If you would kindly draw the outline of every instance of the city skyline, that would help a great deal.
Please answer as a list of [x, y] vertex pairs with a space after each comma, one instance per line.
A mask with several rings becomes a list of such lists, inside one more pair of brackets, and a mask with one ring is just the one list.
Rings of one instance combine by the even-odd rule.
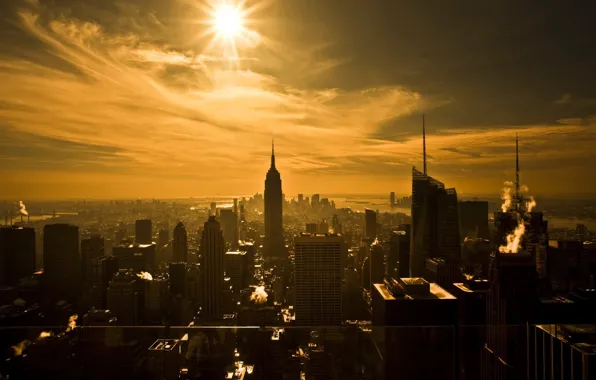
[[[519, 132], [526, 183], [538, 194], [574, 197], [594, 195], [590, 163], [595, 158], [593, 150], [596, 97], [588, 77], [596, 58], [584, 27], [588, 13], [564, 4], [536, 9], [510, 2], [493, 5], [434, 7], [405, 2], [383, 2], [364, 11], [355, 5], [339, 7], [335, 1], [322, 3], [245, 1], [245, 19], [232, 51], [209, 20], [217, 3], [178, 1], [164, 5], [156, 1], [121, 4], [99, 1], [84, 2], [23, 0], [1, 4], [0, 41], [11, 41], [0, 49], [1, 104], [0, 109], [1, 195], [5, 199], [36, 198], [41, 187], [46, 198], [179, 198], [220, 194], [249, 194], [262, 191], [261, 174], [266, 163], [268, 141], [275, 135], [286, 194], [326, 192], [333, 193], [408, 193], [410, 167], [422, 165], [420, 119], [425, 112], [429, 171], [463, 195], [493, 195], [512, 174], [511, 162], [514, 133]], [[552, 25], [560, 25], [562, 35], [552, 32]], [[410, 32], [424, 24], [424, 33]]]

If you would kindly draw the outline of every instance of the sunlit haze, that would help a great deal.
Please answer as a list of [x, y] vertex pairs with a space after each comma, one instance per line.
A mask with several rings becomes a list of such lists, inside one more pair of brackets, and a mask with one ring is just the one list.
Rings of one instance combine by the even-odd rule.
[[367, 7], [358, 1], [249, 0], [243, 1], [208, 1], [14, 0], [0, 3], [0, 199], [108, 197], [152, 198], [250, 194], [262, 192], [272, 136], [276, 142], [277, 166], [284, 179], [284, 194], [311, 193], [410, 194], [411, 166], [422, 166], [421, 119], [426, 114], [428, 171], [464, 196], [495, 195], [514, 171], [514, 133], [519, 132], [523, 181], [538, 195], [580, 196], [594, 194], [596, 177], [592, 163], [596, 158], [596, 94], [590, 74], [596, 63], [594, 41], [584, 29], [583, 15], [562, 4], [539, 13], [529, 5], [454, 4], [429, 8], [420, 2], [381, 1]]

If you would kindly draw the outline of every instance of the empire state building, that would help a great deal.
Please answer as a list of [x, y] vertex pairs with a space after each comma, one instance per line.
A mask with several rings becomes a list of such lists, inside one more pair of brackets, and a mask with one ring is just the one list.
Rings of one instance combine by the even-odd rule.
[[272, 144], [271, 166], [266, 175], [264, 197], [264, 215], [265, 233], [264, 256], [268, 258], [285, 258], [287, 254], [285, 247], [283, 231], [282, 212], [283, 201], [281, 177], [279, 172], [275, 166], [274, 146]]

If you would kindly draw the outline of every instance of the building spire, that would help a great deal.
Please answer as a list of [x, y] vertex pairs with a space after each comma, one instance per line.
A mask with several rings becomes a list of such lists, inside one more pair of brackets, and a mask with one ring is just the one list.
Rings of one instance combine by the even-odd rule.
[[521, 193], [520, 195], [520, 188], [519, 167], [519, 153], [518, 138], [518, 134], [516, 131], [516, 172], [515, 193], [515, 198], [516, 206], [518, 209], [521, 203], [520, 200]]
[[425, 115], [423, 114], [422, 122], [423, 144], [423, 169], [424, 175], [427, 175], [427, 164], [426, 147], [426, 143], [425, 124]]
[[274, 145], [274, 140], [272, 137], [272, 145], [271, 162], [271, 168], [275, 168], [275, 162]]

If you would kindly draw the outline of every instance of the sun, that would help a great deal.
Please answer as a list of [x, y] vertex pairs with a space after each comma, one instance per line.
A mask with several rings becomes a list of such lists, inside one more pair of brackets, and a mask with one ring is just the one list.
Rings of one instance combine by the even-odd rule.
[[229, 4], [220, 4], [214, 9], [212, 14], [213, 20], [213, 26], [217, 35], [227, 39], [234, 39], [240, 36], [244, 29], [244, 18], [242, 10], [238, 7], [235, 7]]

